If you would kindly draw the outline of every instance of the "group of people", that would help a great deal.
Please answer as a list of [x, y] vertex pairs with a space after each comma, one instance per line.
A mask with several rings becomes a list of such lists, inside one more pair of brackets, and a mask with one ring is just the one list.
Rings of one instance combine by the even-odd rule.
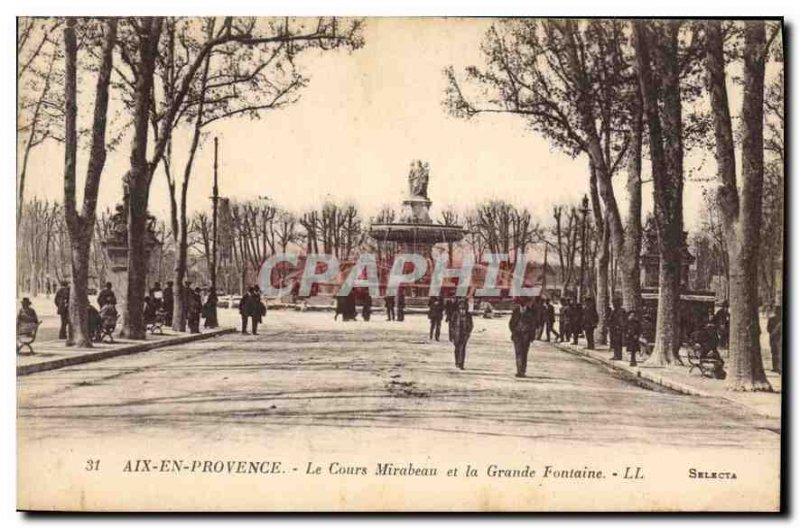
[[404, 291], [401, 288], [398, 292], [397, 297], [389, 295], [384, 297], [384, 301], [387, 318], [388, 321], [404, 321], [405, 316], [406, 300]]
[[[116, 307], [117, 301], [111, 283], [106, 283], [104, 288], [97, 296], [98, 309], [90, 303], [87, 308], [87, 321], [90, 338], [94, 341], [100, 341], [103, 336], [103, 329], [115, 327], [118, 317], [118, 312]], [[66, 281], [62, 281], [54, 297], [56, 312], [59, 317], [60, 323], [58, 338], [67, 341], [68, 345], [72, 343], [73, 332], [69, 317], [70, 291], [70, 284]]]
[[[343, 321], [356, 321], [358, 312], [356, 294], [352, 289], [347, 295], [341, 295], [336, 297], [336, 303], [334, 321], [341, 315]], [[370, 321], [372, 310], [372, 298], [368, 293], [363, 296], [361, 305], [362, 309], [361, 313], [364, 321]]]
[[[218, 327], [217, 316], [217, 307], [218, 299], [214, 288], [210, 288], [203, 301], [201, 288], [192, 288], [192, 283], [188, 281], [184, 284], [186, 320], [191, 333], [199, 333], [201, 315], [205, 320], [205, 328], [214, 328]], [[155, 282], [144, 297], [143, 318], [146, 326], [159, 322], [163, 325], [169, 325], [173, 318], [175, 303], [173, 281], [168, 281], [163, 290], [159, 282]], [[118, 318], [117, 301], [111, 282], [107, 282], [97, 297], [98, 309], [90, 304], [88, 308], [88, 323], [90, 335], [97, 341], [101, 340], [103, 327], [113, 328]], [[72, 338], [72, 331], [69, 319], [70, 284], [64, 280], [54, 296], [57, 313], [60, 319], [59, 339], [65, 339], [69, 342]]]
[[267, 312], [266, 304], [261, 299], [261, 292], [258, 286], [252, 286], [244, 294], [241, 299], [239, 305], [239, 311], [241, 318], [242, 326], [241, 333], [244, 335], [248, 334], [247, 327], [250, 320], [252, 335], [258, 335], [257, 330], [258, 326], [262, 321]]

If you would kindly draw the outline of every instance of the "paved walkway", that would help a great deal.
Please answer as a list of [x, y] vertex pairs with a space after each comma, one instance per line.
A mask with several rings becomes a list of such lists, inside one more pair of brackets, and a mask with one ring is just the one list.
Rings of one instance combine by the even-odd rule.
[[780, 419], [781, 413], [782, 376], [767, 370], [767, 377], [775, 392], [771, 393], [759, 392], [739, 392], [727, 390], [725, 381], [703, 377], [697, 369], [690, 373], [689, 362], [684, 358], [684, 365], [672, 365], [664, 367], [650, 367], [642, 363], [635, 367], [629, 365], [630, 355], [623, 350], [623, 361], [611, 361], [612, 353], [607, 345], [598, 345], [594, 351], [586, 350], [582, 344], [576, 345], [569, 343], [554, 343], [559, 349], [599, 362], [616, 370], [626, 372], [662, 386], [690, 395], [721, 398], [743, 406], [763, 416]]
[[234, 331], [233, 327], [213, 330], [206, 330], [199, 334], [190, 334], [164, 330], [163, 334], [148, 334], [145, 341], [116, 338], [114, 343], [94, 343], [91, 348], [79, 347], [67, 347], [64, 340], [57, 340], [37, 341], [33, 343], [34, 354], [27, 353], [17, 354], [17, 375], [21, 376], [120, 356], [142, 352], [168, 346], [172, 346], [218, 336]]

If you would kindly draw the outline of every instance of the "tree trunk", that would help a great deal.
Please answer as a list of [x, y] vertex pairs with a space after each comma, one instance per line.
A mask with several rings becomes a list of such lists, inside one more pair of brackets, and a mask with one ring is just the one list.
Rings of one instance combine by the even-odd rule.
[[162, 19], [145, 17], [142, 21], [142, 29], [138, 46], [139, 60], [134, 99], [134, 131], [130, 161], [131, 166], [128, 175], [129, 205], [128, 216], [128, 262], [127, 319], [124, 323], [123, 334], [132, 339], [145, 339], [146, 334], [143, 316], [144, 298], [146, 287], [148, 260], [146, 242], [149, 193], [151, 172], [147, 157], [149, 114], [152, 103], [153, 81], [158, 42], [161, 31]]
[[178, 241], [178, 252], [175, 273], [174, 306], [172, 326], [174, 330], [182, 332], [186, 331], [187, 318], [184, 285], [186, 279], [187, 263], [187, 252], [188, 244], [187, 225], [185, 207], [185, 195], [182, 201], [182, 211], [180, 222], [180, 235]]
[[[646, 364], [650, 366], [663, 366], [676, 360], [680, 344], [678, 313], [680, 298], [680, 278], [682, 255], [681, 249], [683, 229], [682, 213], [683, 169], [683, 155], [680, 96], [677, 55], [678, 23], [668, 22], [662, 27], [652, 28], [653, 23], [635, 22], [634, 29], [637, 66], [643, 108], [647, 121], [650, 141], [655, 217], [659, 240], [660, 260], [659, 293], [654, 350]], [[651, 67], [651, 53], [654, 49], [662, 58], [663, 67], [660, 73], [660, 89], [656, 86]], [[663, 110], [659, 113], [659, 102], [663, 103]], [[663, 102], [657, 97], [659, 93], [663, 94]]]
[[609, 273], [610, 251], [610, 239], [608, 225], [606, 220], [600, 239], [600, 249], [597, 256], [597, 286], [596, 305], [598, 317], [598, 324], [595, 331], [595, 343], [603, 345], [607, 344], [607, 332], [606, 325], [607, 309], [609, 305]]
[[641, 217], [642, 202], [641, 185], [642, 150], [642, 120], [640, 98], [637, 97], [638, 107], [634, 112], [634, 121], [632, 125], [631, 140], [629, 144], [627, 190], [629, 199], [625, 227], [625, 238], [623, 246], [623, 253], [618, 258], [620, 264], [623, 304], [625, 310], [637, 313], [637, 317], [641, 318], [640, 261], [642, 232]]
[[[595, 331], [595, 336], [597, 344], [606, 344], [606, 315], [608, 303], [608, 284], [609, 262], [610, 240], [608, 210], [603, 214], [598, 191], [598, 177], [596, 165], [590, 161], [590, 195], [595, 227], [595, 231], [599, 237], [598, 245], [596, 271], [596, 284], [597, 288], [595, 302], [598, 318], [598, 324]], [[593, 259], [586, 258], [590, 263]]]
[[766, 378], [761, 357], [757, 278], [763, 187], [763, 116], [765, 61], [765, 32], [763, 22], [751, 21], [745, 27], [744, 68], [744, 93], [742, 107], [742, 176], [741, 195], [737, 188], [733, 136], [725, 80], [725, 69], [722, 34], [718, 22], [708, 22], [707, 27], [707, 63], [709, 87], [715, 124], [716, 151], [719, 186], [717, 192], [717, 200], [720, 208], [728, 251], [730, 316], [730, 334], [729, 339], [730, 361], [727, 380], [728, 390], [770, 391], [771, 387]]
[[74, 344], [79, 347], [88, 348], [92, 347], [92, 342], [88, 324], [88, 285], [89, 265], [88, 258], [91, 237], [91, 233], [80, 233], [77, 238], [72, 238], [71, 256], [72, 270], [72, 281], [70, 290], [69, 311], [69, 317], [71, 328], [71, 333], [68, 337], [68, 345]]
[[70, 292], [69, 316], [72, 333], [66, 345], [76, 344], [81, 347], [92, 347], [88, 324], [88, 282], [91, 242], [94, 233], [96, 208], [99, 185], [106, 158], [105, 136], [111, 72], [113, 64], [113, 51], [116, 41], [117, 19], [109, 18], [104, 27], [105, 35], [96, 89], [90, 151], [84, 193], [82, 213], [78, 214], [76, 206], [77, 123], [77, 45], [75, 33], [75, 19], [69, 19], [64, 33], [65, 49], [65, 153], [64, 210], [71, 245], [72, 285]]

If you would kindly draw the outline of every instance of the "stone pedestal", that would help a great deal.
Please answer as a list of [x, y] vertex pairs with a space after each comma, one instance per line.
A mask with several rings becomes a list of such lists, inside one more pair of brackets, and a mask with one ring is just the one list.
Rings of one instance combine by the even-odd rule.
[[431, 224], [432, 222], [429, 212], [432, 202], [427, 198], [416, 196], [410, 198], [403, 201], [403, 209], [400, 216], [401, 222], [408, 223]]

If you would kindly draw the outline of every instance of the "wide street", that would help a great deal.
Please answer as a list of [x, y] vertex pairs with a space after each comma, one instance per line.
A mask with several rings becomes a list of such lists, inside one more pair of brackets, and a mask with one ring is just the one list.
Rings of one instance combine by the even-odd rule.
[[[200, 444], [207, 441], [287, 437], [328, 437], [350, 429], [350, 434], [387, 442], [420, 431], [448, 435], [505, 437], [560, 445], [627, 446], [721, 447], [741, 445], [743, 437], [751, 449], [777, 449], [779, 424], [715, 399], [693, 397], [638, 386], [608, 370], [536, 341], [531, 350], [528, 379], [515, 379], [513, 351], [504, 319], [475, 319], [476, 327], [467, 352], [466, 371], [455, 370], [445, 327], [441, 342], [428, 342], [425, 316], [408, 316], [405, 322], [386, 322], [380, 313], [371, 322], [333, 322], [331, 313], [301, 313], [271, 310], [259, 336], [228, 335], [220, 338], [18, 378], [20, 436], [31, 443], [50, 440], [166, 438]], [[226, 313], [224, 319], [233, 324], [234, 314]]]

